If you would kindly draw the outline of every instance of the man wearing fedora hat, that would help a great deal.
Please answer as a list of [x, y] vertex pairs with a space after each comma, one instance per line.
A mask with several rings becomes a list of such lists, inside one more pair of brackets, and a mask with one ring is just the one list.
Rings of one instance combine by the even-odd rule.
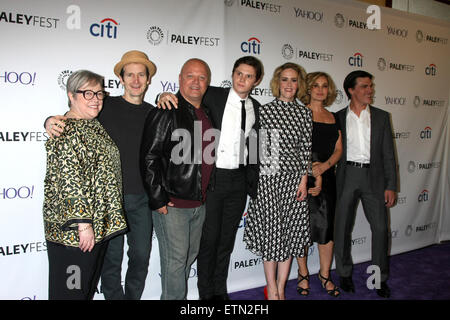
[[[102, 112], [98, 116], [99, 121], [116, 144], [120, 152], [123, 180], [124, 204], [125, 213], [129, 229], [127, 234], [128, 253], [128, 268], [126, 274], [124, 289], [121, 282], [121, 271], [124, 249], [124, 239], [123, 235], [110, 240], [104, 261], [101, 277], [102, 289], [105, 299], [128, 299], [137, 300], [141, 298], [143, 292], [148, 271], [152, 239], [153, 224], [151, 211], [148, 206], [148, 199], [144, 188], [139, 169], [139, 155], [144, 122], [148, 113], [154, 107], [150, 104], [143, 101], [145, 93], [157, 68], [144, 52], [133, 50], [125, 53], [114, 68], [114, 72], [119, 79], [124, 88], [124, 95], [106, 98]], [[48, 117], [44, 126], [51, 137], [60, 135], [64, 129], [64, 116]]]

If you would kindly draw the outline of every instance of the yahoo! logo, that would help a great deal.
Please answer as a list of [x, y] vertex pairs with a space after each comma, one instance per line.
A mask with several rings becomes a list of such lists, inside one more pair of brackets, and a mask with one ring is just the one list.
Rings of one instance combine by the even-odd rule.
[[108, 18], [106, 18], [102, 20], [101, 19], [100, 23], [95, 23], [91, 25], [89, 30], [90, 30], [91, 35], [95, 37], [103, 37], [115, 39], [117, 38], [117, 26], [119, 25], [114, 19]]
[[358, 52], [353, 55], [354, 56], [349, 57], [348, 62], [350, 66], [359, 67], [363, 67], [363, 55], [360, 53]]
[[0, 199], [31, 199], [33, 198], [34, 190], [34, 185], [30, 186], [13, 187], [5, 188], [0, 188]]
[[1, 73], [0, 74], [0, 83], [3, 82], [3, 78], [5, 83], [17, 84], [28, 85], [33, 85], [35, 84], [36, 76], [36, 72], [14, 72], [6, 71]]
[[425, 74], [431, 76], [436, 76], [437, 68], [435, 64], [430, 64], [429, 66], [425, 68]]
[[260, 54], [261, 52], [261, 42], [258, 38], [254, 37], [250, 37], [247, 41], [242, 42], [240, 47], [242, 52], [252, 54]]

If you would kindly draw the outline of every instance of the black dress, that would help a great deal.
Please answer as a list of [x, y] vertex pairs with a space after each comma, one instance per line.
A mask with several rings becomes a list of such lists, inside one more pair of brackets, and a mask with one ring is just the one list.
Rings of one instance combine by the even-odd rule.
[[[334, 166], [326, 170], [322, 175], [322, 188], [320, 194], [315, 197], [308, 195], [310, 213], [311, 233], [311, 240], [320, 244], [325, 244], [334, 239], [333, 238], [334, 221], [336, 200], [336, 185], [335, 168]], [[317, 122], [313, 122], [312, 147], [312, 161], [326, 162], [334, 151], [336, 142], [339, 136], [338, 130], [340, 129], [335, 118], [335, 123], [331, 124]], [[308, 176], [308, 188], [314, 187], [315, 177]]]

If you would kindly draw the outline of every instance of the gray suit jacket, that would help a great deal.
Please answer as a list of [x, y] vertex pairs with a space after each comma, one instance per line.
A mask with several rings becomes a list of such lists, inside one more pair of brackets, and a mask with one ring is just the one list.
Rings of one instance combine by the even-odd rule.
[[[369, 106], [370, 108], [371, 127], [370, 146], [370, 159], [369, 180], [374, 192], [384, 194], [385, 190], [397, 191], [397, 172], [392, 132], [389, 113], [373, 106]], [[349, 106], [335, 113], [341, 129], [343, 148], [343, 154], [337, 165], [336, 177], [337, 187], [337, 196], [340, 197], [345, 178], [345, 165], [347, 160], [346, 117]]]

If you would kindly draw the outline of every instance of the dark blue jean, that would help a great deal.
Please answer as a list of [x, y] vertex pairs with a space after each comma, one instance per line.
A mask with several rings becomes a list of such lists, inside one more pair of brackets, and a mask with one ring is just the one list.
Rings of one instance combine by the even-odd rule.
[[126, 235], [128, 247], [128, 266], [125, 279], [125, 288], [122, 287], [121, 269], [124, 251], [124, 235], [118, 236], [110, 240], [108, 246], [105, 256], [101, 277], [102, 290], [106, 300], [139, 300], [143, 292], [148, 271], [152, 240], [153, 223], [152, 220], [152, 213], [148, 205], [148, 198], [146, 194], [139, 194], [137, 195], [124, 195], [124, 203], [125, 215], [129, 230]]

